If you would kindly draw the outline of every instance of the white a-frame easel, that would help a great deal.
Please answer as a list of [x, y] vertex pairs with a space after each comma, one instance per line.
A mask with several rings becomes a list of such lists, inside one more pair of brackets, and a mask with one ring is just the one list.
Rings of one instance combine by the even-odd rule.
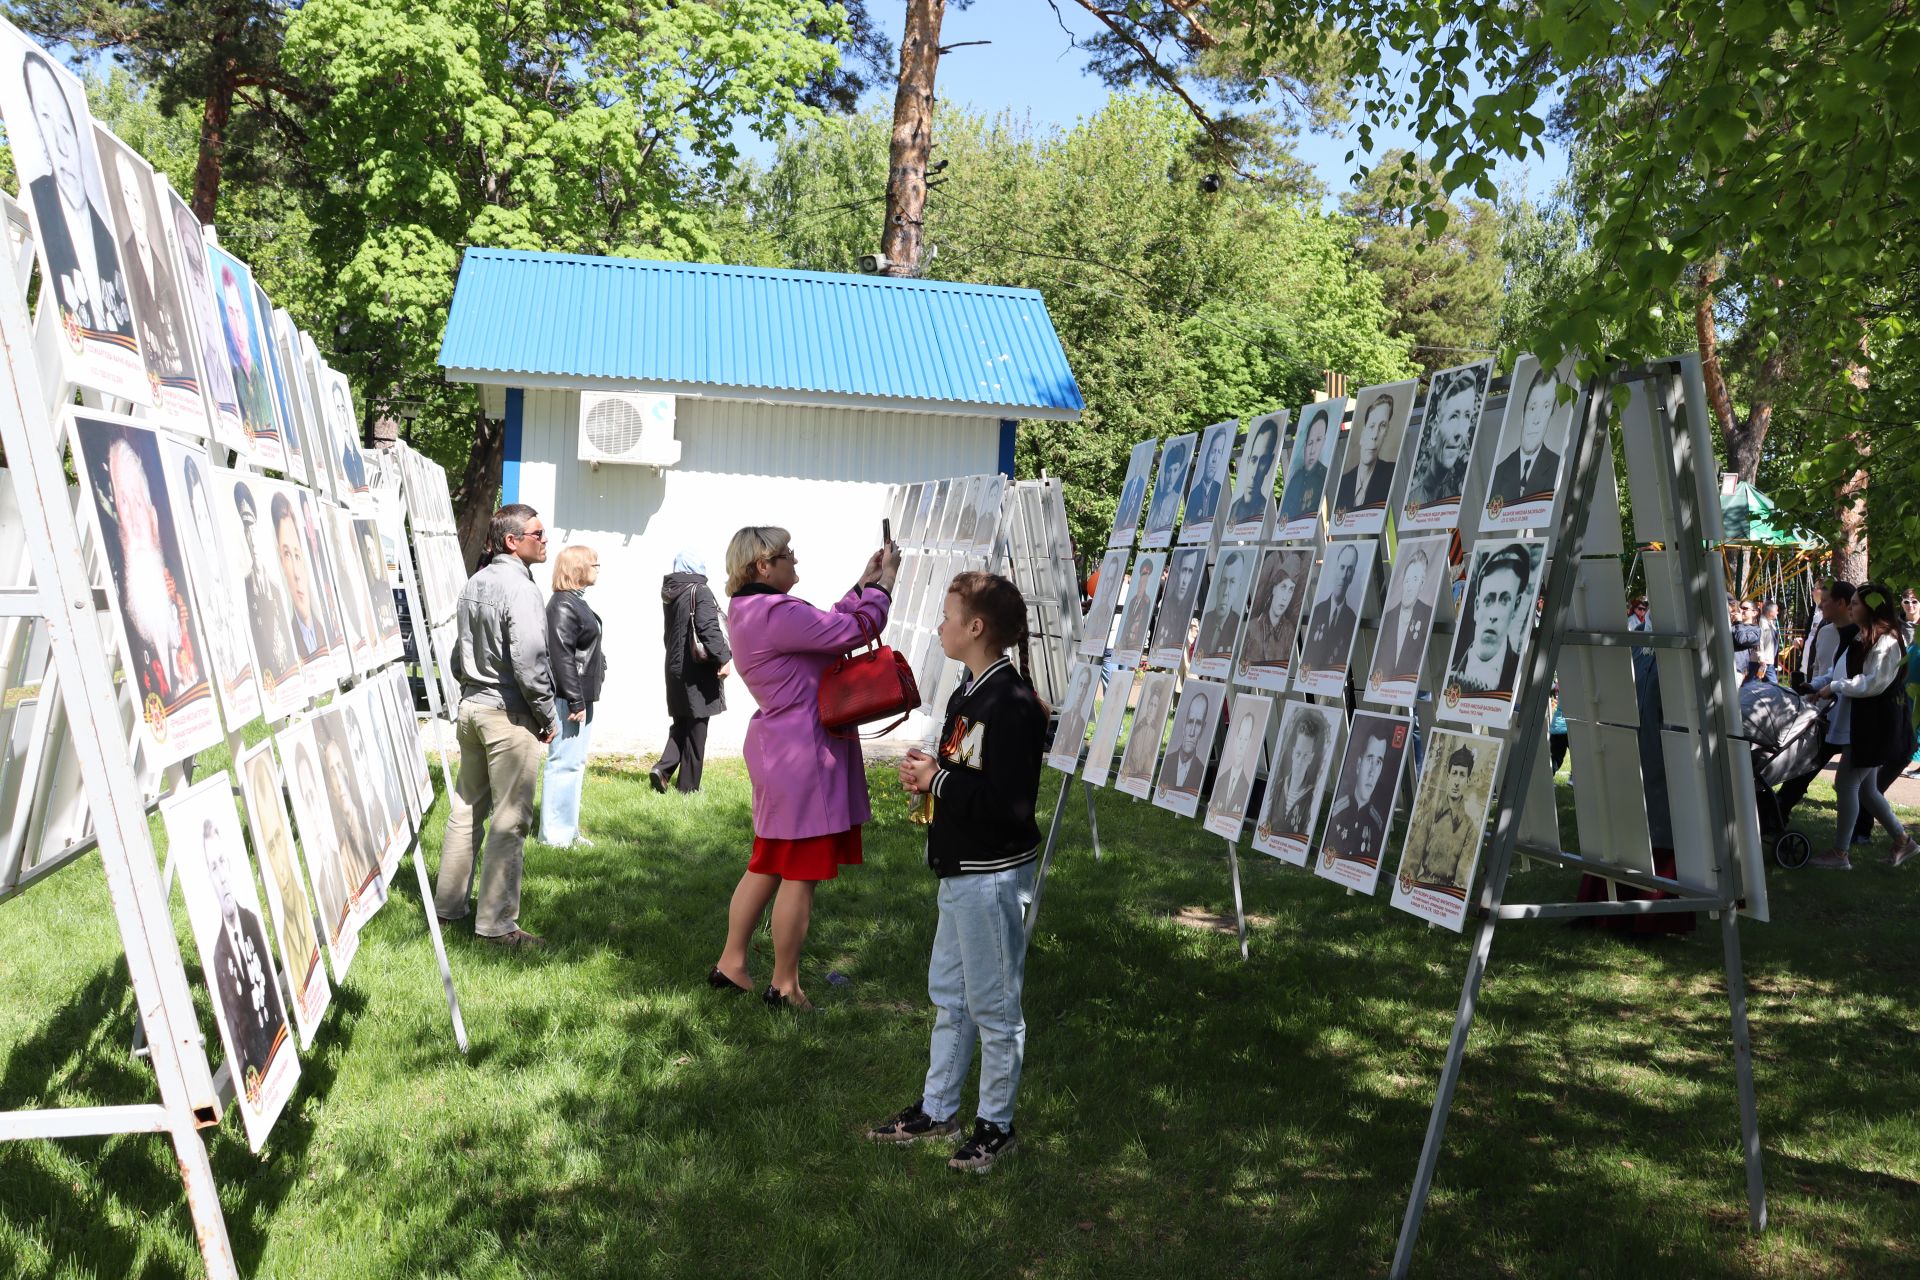
[[[165, 1134], [174, 1148], [207, 1273], [218, 1280], [238, 1275], [200, 1128], [216, 1125], [233, 1093], [223, 1065], [217, 1077], [210, 1067], [149, 830], [144, 795], [121, 717], [111, 658], [100, 629], [100, 609], [86, 566], [56, 425], [57, 408], [72, 399], [73, 387], [44, 380], [24, 297], [34, 255], [17, 203], [4, 199], [9, 256], [0, 266], [0, 434], [32, 575], [30, 585], [0, 588], [0, 617], [43, 623], [51, 670], [57, 682], [102, 864], [158, 1095], [156, 1102], [0, 1112], [0, 1139], [54, 1139], [123, 1133]], [[83, 842], [62, 852], [63, 861], [85, 851]]]

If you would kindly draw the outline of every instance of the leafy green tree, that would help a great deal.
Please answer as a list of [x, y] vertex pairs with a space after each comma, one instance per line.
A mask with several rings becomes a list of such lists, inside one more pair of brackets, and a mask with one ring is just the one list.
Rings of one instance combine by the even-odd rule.
[[[1124, 94], [1072, 130], [1035, 133], [1004, 118], [987, 120], [942, 108], [935, 156], [947, 163], [927, 204], [927, 277], [1034, 288], [1042, 293], [1089, 407], [1079, 423], [1023, 422], [1018, 434], [1017, 465], [1022, 474], [1067, 475], [1071, 527], [1082, 550], [1102, 544], [1128, 451], [1140, 438], [1165, 436], [1310, 400], [1326, 369], [1345, 371], [1358, 384], [1411, 374], [1405, 339], [1393, 337], [1377, 279], [1353, 261], [1352, 222], [1269, 184], [1217, 179], [1214, 168], [1193, 146], [1203, 132], [1177, 100], [1161, 94]], [[753, 174], [727, 201], [754, 214], [727, 231], [721, 255], [801, 268], [845, 271], [872, 243], [873, 210], [883, 190], [889, 133], [885, 119], [871, 115], [810, 123], [785, 138], [768, 172]]]
[[1471, 198], [1462, 206], [1446, 200], [1435, 207], [1446, 215], [1444, 229], [1432, 233], [1426, 220], [1413, 220], [1410, 200], [1394, 181], [1405, 153], [1391, 152], [1342, 201], [1342, 208], [1355, 219], [1355, 241], [1360, 261], [1381, 279], [1385, 303], [1393, 314], [1393, 328], [1411, 338], [1414, 358], [1427, 372], [1472, 361], [1491, 351], [1498, 325], [1503, 271], [1500, 218], [1491, 202]]
[[473, 0], [308, 0], [288, 26], [284, 62], [319, 98], [304, 158], [313, 174], [312, 247], [330, 291], [342, 365], [357, 379], [374, 412], [414, 414], [413, 438], [452, 469], [470, 542], [498, 490], [501, 430], [478, 414], [471, 390], [446, 388], [435, 364], [462, 248], [469, 245], [695, 259], [713, 255], [717, 243], [687, 197], [730, 171], [736, 155], [728, 136], [739, 125], [771, 137], [791, 119], [813, 113], [800, 94], [837, 68], [844, 11], [824, 0], [727, 0], [686, 6], [661, 0], [500, 5]]

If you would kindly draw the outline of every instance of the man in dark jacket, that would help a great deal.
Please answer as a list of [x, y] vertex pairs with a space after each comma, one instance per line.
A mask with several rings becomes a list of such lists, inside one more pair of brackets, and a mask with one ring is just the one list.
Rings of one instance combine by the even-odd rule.
[[675, 558], [673, 571], [663, 579], [662, 591], [667, 705], [671, 721], [668, 743], [648, 776], [655, 790], [664, 793], [671, 779], [682, 794], [699, 791], [708, 720], [725, 709], [724, 685], [732, 655], [721, 624], [716, 600], [707, 583], [704, 563], [695, 552], [684, 550]]

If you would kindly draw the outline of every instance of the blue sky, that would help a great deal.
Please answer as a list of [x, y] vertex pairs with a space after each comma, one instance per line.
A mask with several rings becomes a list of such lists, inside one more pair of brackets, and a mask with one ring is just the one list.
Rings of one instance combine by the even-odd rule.
[[[977, 0], [967, 11], [948, 9], [941, 32], [943, 45], [986, 39], [991, 44], [956, 49], [941, 60], [936, 87], [941, 99], [989, 116], [1005, 110], [1028, 117], [1035, 126], [1067, 126], [1098, 111], [1110, 91], [1086, 71], [1087, 55], [1073, 45], [1073, 37], [1085, 39], [1099, 30], [1099, 23], [1070, 0], [1061, 0], [1058, 15], [1046, 0]], [[1295, 150], [1335, 196], [1350, 186], [1346, 152], [1358, 144], [1346, 138], [1307, 134], [1296, 140]], [[1496, 182], [1515, 184], [1534, 200], [1543, 197], [1566, 171], [1565, 149], [1548, 146], [1547, 158], [1525, 167], [1506, 165], [1496, 170]], [[904, 26], [905, 0], [874, 0], [869, 9], [896, 45]], [[1375, 151], [1412, 144], [1408, 135], [1375, 129]], [[745, 154], [766, 160], [773, 148], [743, 136], [736, 139]], [[891, 102], [891, 84], [869, 96], [869, 102]]]

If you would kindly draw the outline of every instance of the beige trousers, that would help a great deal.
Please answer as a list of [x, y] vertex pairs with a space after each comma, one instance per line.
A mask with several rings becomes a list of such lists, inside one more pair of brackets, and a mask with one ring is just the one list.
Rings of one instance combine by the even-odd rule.
[[435, 895], [436, 912], [445, 919], [459, 919], [468, 913], [481, 825], [489, 827], [481, 866], [475, 934], [495, 938], [518, 928], [524, 845], [533, 818], [535, 781], [544, 752], [533, 715], [466, 702], [459, 707], [457, 734], [460, 768], [444, 838]]

